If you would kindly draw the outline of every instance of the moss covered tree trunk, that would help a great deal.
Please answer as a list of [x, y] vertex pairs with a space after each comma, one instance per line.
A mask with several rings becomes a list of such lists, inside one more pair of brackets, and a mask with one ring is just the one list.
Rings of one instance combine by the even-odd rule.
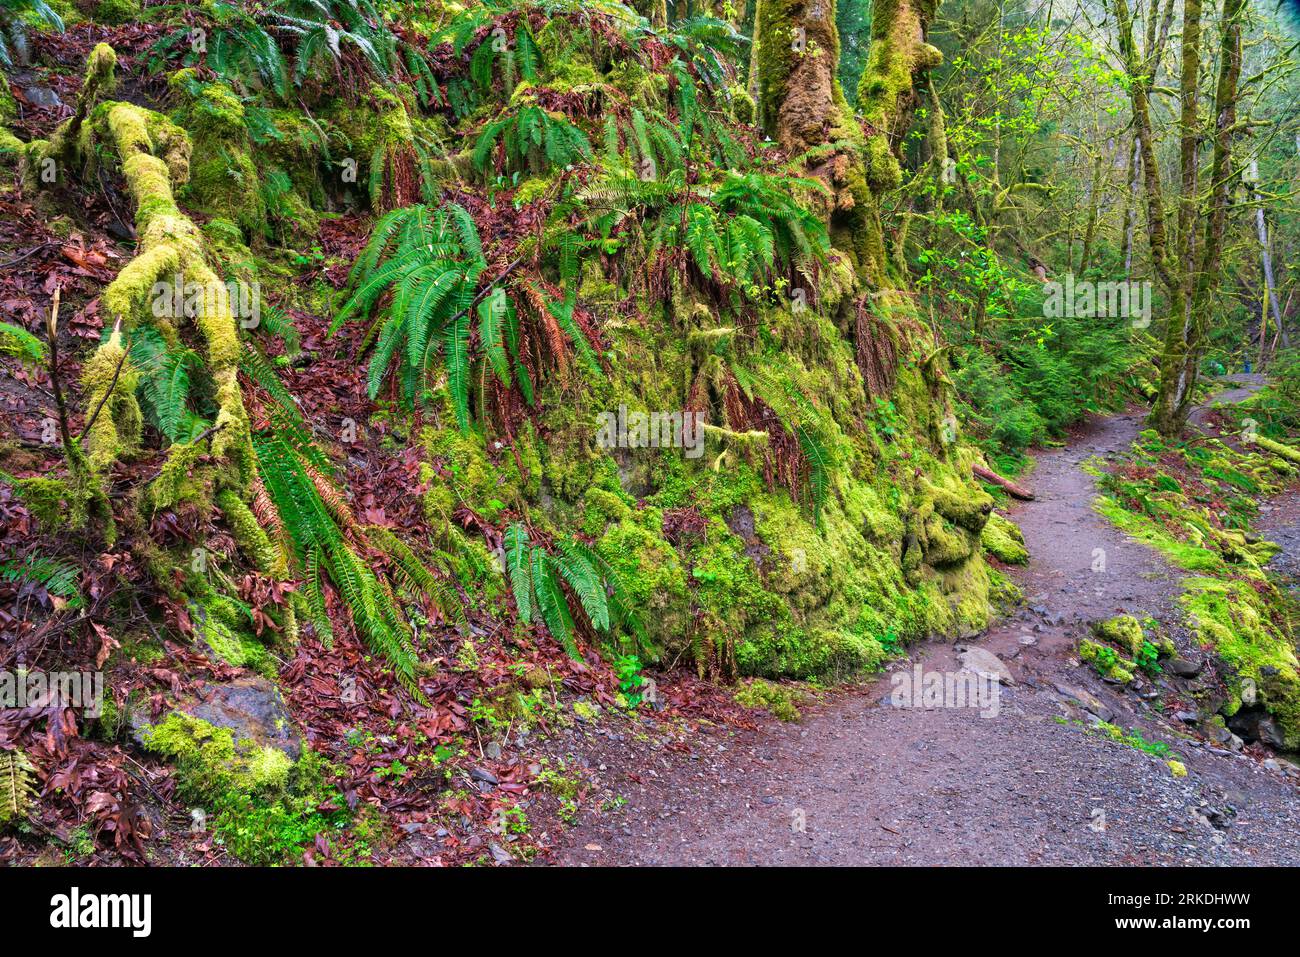
[[859, 107], [866, 122], [860, 125], [847, 103], [837, 78], [840, 47], [834, 0], [761, 0], [756, 13], [754, 80], [759, 119], [765, 130], [793, 157], [814, 149], [808, 170], [826, 182], [832, 195], [825, 209], [835, 245], [851, 259], [860, 280], [873, 291], [897, 287], [900, 277], [890, 275], [879, 209], [879, 197], [902, 183], [899, 151], [917, 102], [916, 81], [942, 60], [939, 52], [924, 39], [937, 4], [931, 0], [881, 0], [873, 9], [871, 50], [859, 84]]
[[[178, 207], [174, 191], [189, 181], [192, 145], [186, 132], [162, 115], [129, 102], [99, 101], [113, 86], [116, 54], [102, 43], [91, 54], [76, 113], [46, 142], [37, 140], [28, 146], [28, 164], [57, 163], [60, 174], [90, 176], [103, 157], [119, 164], [136, 212], [137, 251], [102, 295], [102, 311], [115, 330], [86, 363], [82, 373], [87, 403], [86, 456], [94, 476], [104, 476], [118, 458], [133, 450], [140, 437], [141, 415], [134, 394], [138, 377], [126, 353], [131, 333], [140, 323], [150, 323], [169, 344], [181, 341], [189, 316], [155, 314], [156, 285], [182, 282], [203, 290], [202, 305], [192, 318], [204, 355], [217, 414], [205, 440], [171, 446], [166, 465], [150, 487], [147, 501], [155, 508], [169, 507], [184, 491], [210, 505], [214, 497], [230, 491], [242, 498], [248, 497], [255, 470], [249, 420], [244, 407], [238, 373], [241, 350], [238, 329], [223, 283], [210, 266], [201, 229]], [[196, 464], [204, 452], [210, 467]]]

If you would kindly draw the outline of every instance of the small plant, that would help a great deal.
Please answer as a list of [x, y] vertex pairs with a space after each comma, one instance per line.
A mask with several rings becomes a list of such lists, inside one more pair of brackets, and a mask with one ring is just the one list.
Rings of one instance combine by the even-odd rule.
[[1161, 671], [1159, 660], [1159, 649], [1149, 641], [1144, 640], [1135, 657], [1136, 665], [1144, 671], [1153, 676], [1158, 675]]
[[508, 723], [501, 718], [496, 707], [491, 702], [485, 701], [481, 698], [476, 698], [471, 702], [469, 713], [471, 720], [494, 731], [507, 727]]
[[647, 683], [647, 679], [640, 674], [642, 664], [638, 656], [634, 654], [617, 656], [614, 663], [614, 669], [619, 681], [619, 686], [629, 708], [635, 708], [639, 706], [643, 699], [641, 688]]
[[1105, 722], [1099, 722], [1092, 730], [1110, 739], [1161, 759], [1176, 757], [1167, 743], [1160, 741], [1149, 741], [1136, 729], [1125, 731], [1116, 725]]

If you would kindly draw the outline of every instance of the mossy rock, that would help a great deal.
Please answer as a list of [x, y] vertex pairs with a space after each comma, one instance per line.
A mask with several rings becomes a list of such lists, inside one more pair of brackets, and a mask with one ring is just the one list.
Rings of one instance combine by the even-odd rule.
[[1093, 633], [1099, 640], [1108, 642], [1123, 650], [1129, 657], [1136, 657], [1142, 649], [1145, 639], [1141, 624], [1133, 616], [1122, 614], [1103, 621], [1093, 623], [1091, 627]]
[[169, 758], [177, 767], [178, 793], [188, 800], [204, 801], [231, 791], [247, 794], [272, 794], [284, 789], [293, 761], [281, 750], [237, 740], [230, 728], [221, 728], [177, 710], [157, 724], [143, 728], [139, 735], [147, 751]]
[[1088, 639], [1084, 639], [1079, 643], [1078, 651], [1080, 658], [1091, 665], [1100, 677], [1122, 684], [1126, 684], [1133, 680], [1134, 662], [1118, 655], [1113, 648]]
[[997, 512], [993, 512], [981, 532], [981, 543], [986, 552], [1004, 563], [1023, 565], [1028, 563], [1029, 556], [1021, 531], [1017, 525]]
[[736, 701], [746, 707], [765, 710], [783, 722], [797, 721], [802, 717], [798, 706], [807, 700], [807, 695], [799, 688], [786, 684], [778, 684], [758, 678], [742, 685], [735, 695]]

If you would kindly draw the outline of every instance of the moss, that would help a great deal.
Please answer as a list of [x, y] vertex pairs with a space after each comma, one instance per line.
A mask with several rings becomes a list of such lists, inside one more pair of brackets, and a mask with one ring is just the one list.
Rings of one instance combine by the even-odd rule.
[[755, 123], [757, 116], [757, 106], [754, 100], [743, 87], [737, 86], [729, 89], [728, 94], [732, 115], [736, 122], [743, 125], [749, 125]]
[[86, 135], [86, 124], [100, 99], [112, 91], [116, 84], [115, 70], [117, 63], [116, 53], [109, 44], [99, 43], [91, 51], [73, 115], [56, 129], [48, 141], [33, 141], [28, 150], [26, 182], [35, 191], [49, 185], [38, 174], [47, 159], [56, 162], [60, 179], [65, 172], [73, 170], [89, 159]]
[[1029, 555], [1019, 528], [1012, 521], [995, 512], [990, 514], [988, 522], [981, 531], [981, 543], [985, 551], [1004, 563], [1024, 565], [1029, 562]]
[[216, 727], [205, 721], [178, 711], [143, 732], [144, 747], [149, 751], [170, 758], [177, 765], [178, 793], [187, 800], [200, 801], [234, 790], [246, 793], [266, 794], [284, 789], [292, 762], [283, 753], [274, 749], [237, 742], [231, 729]]
[[1186, 777], [1188, 772], [1185, 764], [1177, 760], [1171, 759], [1167, 761], [1167, 765], [1171, 773], [1174, 777]]
[[143, 11], [140, 0], [98, 0], [94, 14], [94, 20], [98, 23], [112, 25], [121, 25], [135, 23], [141, 19]]
[[1300, 450], [1257, 434], [1254, 439], [1255, 444], [1269, 452], [1279, 456], [1291, 463], [1300, 464]]
[[258, 570], [283, 580], [288, 577], [287, 565], [283, 553], [271, 541], [265, 530], [261, 527], [251, 509], [233, 489], [226, 489], [219, 494], [216, 501], [230, 527], [237, 544]]
[[[1245, 703], [1261, 703], [1279, 722], [1288, 750], [1300, 748], [1300, 663], [1284, 629], [1275, 622], [1270, 612], [1270, 599], [1246, 581], [1235, 579], [1190, 578], [1184, 583], [1185, 592], [1180, 600], [1194, 635], [1203, 645], [1211, 648], [1231, 669], [1227, 684], [1230, 697], [1222, 709], [1225, 714], [1232, 715]], [[1281, 595], [1271, 594], [1271, 601], [1278, 606], [1284, 602]]]
[[[174, 763], [178, 797], [213, 811], [209, 826], [231, 853], [248, 864], [265, 865], [289, 863], [319, 834], [330, 834], [336, 851], [345, 828], [357, 823], [331, 780], [337, 773], [313, 751], [307, 749], [295, 764], [281, 751], [240, 740], [230, 731], [178, 711], [143, 733], [145, 749]], [[330, 806], [341, 810], [321, 810]]]
[[95, 416], [86, 437], [89, 459], [95, 470], [103, 470], [125, 454], [133, 450], [140, 440], [143, 422], [141, 411], [135, 393], [139, 383], [139, 374], [127, 359], [120, 331], [114, 331], [83, 366], [82, 377], [88, 414]]
[[1092, 630], [1095, 636], [1100, 640], [1108, 642], [1122, 649], [1131, 657], [1136, 657], [1142, 649], [1145, 639], [1142, 627], [1136, 619], [1129, 615], [1118, 615], [1104, 621], [1093, 623]]
[[1135, 539], [1158, 550], [1177, 566], [1187, 571], [1217, 571], [1223, 562], [1214, 551], [1195, 544], [1179, 541], [1146, 516], [1129, 511], [1111, 496], [1099, 496], [1094, 503], [1094, 508], [1118, 527]]
[[426, 515], [437, 516], [440, 524], [449, 524], [457, 506], [466, 505], [493, 521], [507, 509], [520, 510], [527, 498], [539, 494], [542, 469], [537, 457], [531, 427], [522, 431], [512, 449], [495, 442], [490, 455], [487, 441], [478, 432], [462, 433], [452, 426], [440, 429], [427, 429], [422, 436], [427, 454], [436, 470], [425, 498]]
[[201, 82], [192, 68], [172, 74], [168, 85], [181, 102], [175, 113], [179, 124], [187, 130], [193, 143], [195, 158], [182, 196], [194, 207], [210, 215], [236, 223], [249, 238], [262, 236], [267, 230], [267, 216], [258, 170], [251, 154], [251, 142], [247, 131], [243, 103], [230, 88], [219, 82]]
[[[138, 254], [105, 291], [101, 301], [108, 314], [122, 321], [125, 328], [146, 317], [145, 307], [155, 282], [171, 280], [177, 272], [204, 289], [217, 289], [222, 283], [207, 264], [201, 234], [196, 226], [177, 209], [172, 186], [184, 182], [189, 173], [190, 146], [186, 133], [162, 116], [130, 103], [102, 103], [95, 111], [94, 125], [97, 134], [113, 144], [120, 159], [130, 194], [137, 205]], [[220, 487], [245, 487], [254, 472], [251, 438], [238, 377], [238, 365], [241, 352], [236, 325], [228, 303], [222, 302], [215, 308], [202, 309], [196, 321], [207, 348], [207, 371], [213, 384], [213, 397], [218, 408], [210, 453], [220, 465], [215, 477]]]
[[760, 679], [755, 679], [742, 685], [735, 695], [736, 701], [746, 707], [766, 710], [781, 721], [788, 722], [798, 721], [801, 716], [799, 705], [804, 703], [806, 696], [801, 690], [791, 685], [777, 684]]
[[0, 74], [0, 126], [4, 126], [17, 118], [18, 114], [17, 104], [6, 76]]
[[[662, 536], [662, 514], [659, 509], [647, 508], [634, 513], [624, 505], [622, 514], [607, 527], [602, 527], [595, 544], [596, 550], [611, 566], [626, 589], [630, 605], [637, 610], [647, 632], [648, 644], [639, 650], [644, 660], [652, 662], [660, 660], [666, 650], [676, 644], [691, 626], [690, 591], [687, 582], [687, 571], [678, 554]], [[622, 504], [611, 493], [604, 493], [612, 505]]]
[[359, 162], [368, 185], [368, 196], [371, 207], [380, 213], [419, 201], [419, 159], [414, 148], [416, 137], [407, 103], [415, 101], [411, 90], [400, 87], [389, 89], [373, 83], [368, 92], [368, 101], [358, 108], [337, 102], [326, 114], [326, 119], [340, 130], [350, 144], [351, 157]]
[[65, 479], [43, 476], [19, 479], [16, 486], [20, 497], [30, 512], [45, 530], [54, 530], [64, 526], [76, 529], [86, 523], [85, 503]]
[[1133, 677], [1134, 663], [1117, 655], [1113, 648], [1084, 638], [1079, 644], [1078, 651], [1080, 658], [1091, 665], [1101, 677], [1123, 684], [1130, 682]]

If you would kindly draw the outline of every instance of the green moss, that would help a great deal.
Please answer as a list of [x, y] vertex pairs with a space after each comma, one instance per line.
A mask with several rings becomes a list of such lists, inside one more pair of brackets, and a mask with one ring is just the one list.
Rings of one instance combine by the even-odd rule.
[[1217, 571], [1222, 565], [1222, 560], [1214, 551], [1195, 544], [1179, 541], [1148, 517], [1127, 510], [1116, 500], [1109, 496], [1099, 496], [1094, 503], [1094, 508], [1114, 524], [1133, 538], [1158, 550], [1179, 568], [1190, 571]]
[[[143, 733], [145, 749], [174, 763], [178, 797], [211, 810], [210, 828], [236, 857], [251, 865], [289, 864], [320, 833], [337, 840], [347, 826], [355, 823], [332, 780], [336, 773], [314, 752], [307, 749], [295, 764], [281, 751], [237, 739], [230, 731], [178, 711]], [[321, 811], [327, 805], [339, 810]]]
[[1095, 636], [1100, 640], [1108, 642], [1122, 649], [1131, 657], [1136, 657], [1142, 649], [1145, 640], [1142, 627], [1136, 619], [1129, 615], [1118, 615], [1104, 621], [1093, 623], [1092, 630]]
[[777, 684], [757, 678], [742, 685], [735, 695], [736, 701], [746, 707], [766, 710], [781, 721], [790, 722], [799, 720], [801, 716], [798, 706], [805, 702], [806, 696], [799, 688], [786, 684]]
[[251, 154], [251, 144], [245, 123], [245, 110], [241, 101], [230, 88], [219, 82], [200, 82], [194, 70], [184, 69], [172, 75], [168, 84], [181, 103], [175, 114], [177, 122], [187, 130], [194, 145], [189, 181], [181, 195], [192, 206], [210, 215], [237, 223], [248, 237], [260, 237], [268, 229], [258, 170]]
[[1078, 651], [1080, 658], [1091, 665], [1101, 677], [1121, 683], [1129, 683], [1133, 677], [1134, 663], [1119, 656], [1114, 649], [1089, 639], [1084, 639], [1079, 643]]
[[981, 543], [985, 551], [1004, 563], [1025, 565], [1029, 560], [1029, 555], [1024, 543], [1023, 535], [1015, 524], [997, 512], [990, 514], [988, 522], [981, 531]]
[[227, 489], [218, 494], [217, 502], [240, 548], [259, 571], [283, 579], [288, 577], [287, 566], [282, 552], [271, 541], [265, 530], [260, 525], [249, 507], [234, 490]]
[[1194, 635], [1203, 645], [1211, 648], [1232, 670], [1227, 683], [1230, 698], [1223, 708], [1225, 714], [1232, 715], [1245, 703], [1260, 703], [1277, 719], [1283, 731], [1286, 747], [1293, 750], [1300, 746], [1300, 668], [1293, 645], [1283, 627], [1274, 620], [1269, 604], [1283, 605], [1283, 597], [1266, 589], [1263, 593], [1248, 582], [1238, 579], [1223, 580], [1197, 577], [1186, 580], [1181, 602]]
[[17, 118], [18, 113], [16, 101], [11, 91], [7, 77], [0, 75], [0, 126], [4, 126]]
[[140, 439], [143, 423], [142, 415], [135, 393], [139, 383], [139, 374], [127, 359], [120, 332], [115, 331], [91, 356], [83, 366], [82, 379], [88, 409], [91, 415], [100, 410], [85, 438], [90, 462], [95, 469], [101, 470], [135, 448]]
[[[639, 650], [644, 661], [658, 662], [666, 650], [676, 645], [691, 626], [690, 591], [687, 582], [687, 571], [678, 554], [662, 536], [662, 514], [659, 509], [649, 508], [633, 512], [623, 505], [623, 514], [615, 521], [601, 528], [595, 546], [597, 551], [613, 568], [625, 586], [631, 606], [636, 609], [646, 629], [649, 644]], [[610, 493], [605, 493], [613, 505], [619, 501]]]
[[98, 0], [93, 17], [97, 23], [112, 25], [121, 25], [139, 22], [143, 12], [140, 0]]

